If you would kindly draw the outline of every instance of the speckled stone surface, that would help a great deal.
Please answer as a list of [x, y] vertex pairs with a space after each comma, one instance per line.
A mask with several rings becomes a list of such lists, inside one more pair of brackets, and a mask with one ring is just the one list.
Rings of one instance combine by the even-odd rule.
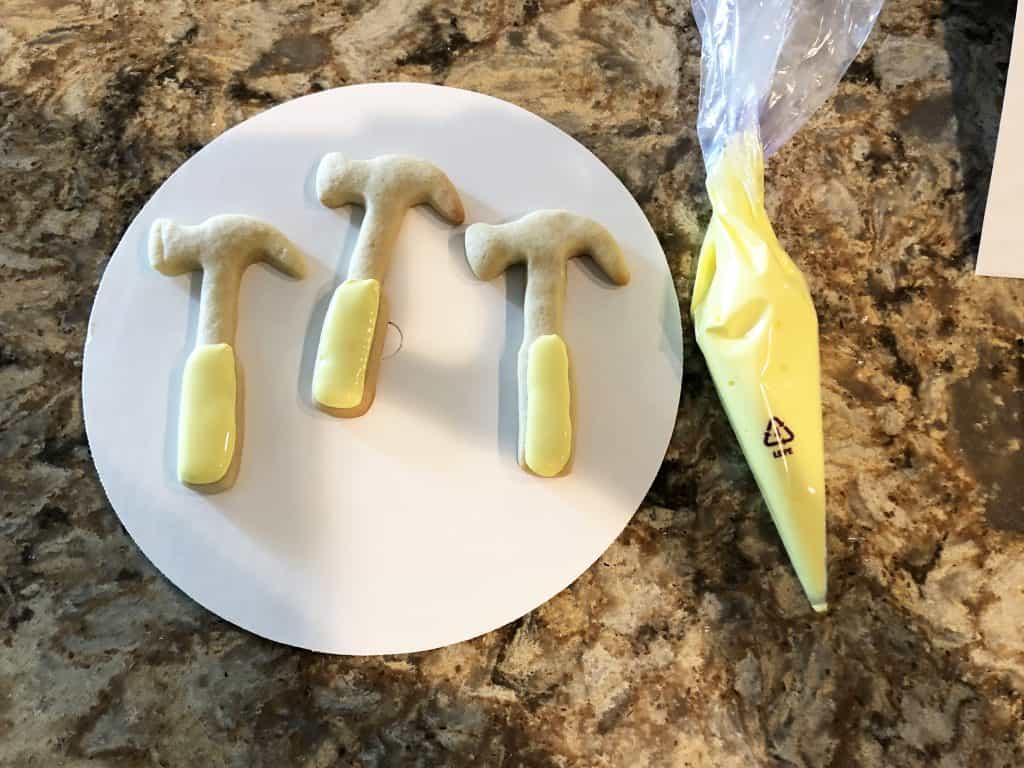
[[126, 536], [99, 486], [83, 428], [79, 376], [88, 314], [106, 258], [141, 204], [183, 160], [228, 127], [273, 104], [319, 89], [364, 81], [423, 80], [476, 89], [514, 101], [554, 122], [596, 151], [639, 199], [663, 243], [685, 305], [708, 208], [695, 133], [700, 44], [687, 3], [651, 0], [598, 3], [548, 0], [373, 0], [200, 3], [189, 0], [0, 0], [0, 764], [7, 766], [1024, 766], [1024, 283], [972, 277], [1008, 57], [1012, 2], [891, 0], [867, 46], [831, 101], [768, 166], [769, 207], [781, 239], [808, 275], [821, 317], [832, 612], [817, 619], [804, 601], [689, 334], [683, 401], [669, 456], [644, 505], [618, 541], [577, 583], [525, 619], [469, 643], [408, 657], [348, 659], [299, 652], [254, 638], [198, 608], [160, 576]]

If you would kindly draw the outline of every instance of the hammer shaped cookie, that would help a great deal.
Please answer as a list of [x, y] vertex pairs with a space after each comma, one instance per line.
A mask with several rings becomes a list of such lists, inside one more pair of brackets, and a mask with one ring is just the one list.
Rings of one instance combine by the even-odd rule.
[[218, 215], [194, 226], [181, 225], [164, 218], [152, 223], [149, 238], [149, 259], [153, 268], [165, 275], [173, 276], [196, 270], [203, 272], [196, 346], [189, 356], [183, 374], [179, 420], [178, 451], [178, 474], [181, 482], [191, 485], [209, 485], [223, 480], [234, 459], [237, 434], [236, 416], [237, 402], [236, 360], [233, 348], [237, 319], [238, 293], [243, 272], [253, 262], [263, 260], [293, 278], [303, 278], [306, 269], [303, 254], [286, 237], [273, 227], [257, 219], [241, 215]]
[[519, 407], [519, 463], [537, 475], [548, 477], [557, 475], [565, 469], [572, 455], [572, 423], [568, 350], [562, 336], [567, 259], [588, 253], [614, 283], [625, 286], [630, 277], [622, 252], [610, 233], [595, 221], [564, 211], [544, 210], [531, 213], [516, 221], [502, 225], [473, 224], [466, 232], [466, 252], [472, 271], [482, 280], [494, 279], [513, 264], [525, 262], [527, 266], [523, 340], [518, 359]]
[[321, 334], [313, 376], [313, 398], [324, 409], [338, 416], [355, 417], [365, 413], [373, 401], [387, 319], [387, 306], [381, 288], [406, 209], [426, 203], [450, 223], [457, 225], [464, 220], [464, 211], [456, 189], [444, 173], [430, 163], [413, 157], [386, 155], [365, 161], [350, 160], [337, 153], [325, 155], [318, 168], [316, 182], [318, 197], [324, 205], [333, 208], [354, 204], [365, 206], [365, 214], [345, 282], [336, 289], [328, 308]]

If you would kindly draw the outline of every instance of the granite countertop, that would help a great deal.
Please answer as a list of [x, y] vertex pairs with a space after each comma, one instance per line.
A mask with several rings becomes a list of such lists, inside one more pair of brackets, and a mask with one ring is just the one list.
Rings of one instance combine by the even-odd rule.
[[0, 16], [0, 764], [7, 766], [687, 766], [1024, 766], [1024, 455], [1021, 450], [1024, 379], [1024, 283], [972, 276], [1009, 52], [1011, 0], [893, 0], [836, 94], [768, 166], [768, 205], [781, 239], [808, 276], [821, 318], [832, 611], [817, 619], [806, 605], [687, 328], [683, 401], [667, 459], [644, 505], [614, 546], [578, 581], [536, 612], [477, 640], [429, 653], [383, 658], [338, 658], [297, 651], [255, 638], [197, 607], [156, 572], [122, 529], [97, 480], [83, 428], [79, 378], [88, 315], [106, 259], [142, 203], [182, 161], [225, 129], [273, 104], [325, 88], [364, 81], [421, 80], [475, 89], [514, 101], [559, 125], [596, 152], [639, 200], [664, 245], [684, 306], [709, 209], [695, 130], [700, 45], [688, 3], [663, 0], [608, 2], [545, 0], [191, 2], [4, 0]]

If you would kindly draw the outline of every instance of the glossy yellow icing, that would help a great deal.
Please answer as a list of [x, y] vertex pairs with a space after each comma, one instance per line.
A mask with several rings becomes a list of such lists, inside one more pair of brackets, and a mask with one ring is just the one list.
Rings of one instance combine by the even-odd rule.
[[181, 482], [200, 485], [218, 482], [225, 476], [233, 459], [236, 437], [236, 372], [234, 351], [229, 344], [202, 344], [193, 350], [185, 365], [182, 384], [178, 439], [178, 474]]
[[551, 334], [538, 337], [529, 346], [527, 369], [527, 406], [524, 447], [525, 464], [536, 474], [547, 477], [559, 474], [568, 463], [572, 450], [572, 431], [570, 407], [569, 361], [566, 345], [558, 335]]
[[313, 396], [317, 402], [330, 408], [348, 409], [358, 406], [363, 399], [369, 358], [373, 344], [380, 302], [380, 284], [376, 279], [346, 280], [335, 292], [328, 309], [321, 335], [313, 376]]

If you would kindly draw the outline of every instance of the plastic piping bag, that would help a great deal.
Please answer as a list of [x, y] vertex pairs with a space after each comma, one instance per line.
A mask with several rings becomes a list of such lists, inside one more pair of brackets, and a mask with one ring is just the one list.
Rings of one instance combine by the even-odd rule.
[[728, 417], [806, 595], [816, 612], [827, 610], [826, 534], [823, 439], [817, 318], [805, 278], [777, 240], [764, 207], [763, 161], [791, 137], [834, 89], [873, 27], [883, 0], [693, 0], [693, 10], [702, 41], [698, 132], [707, 172], [707, 189], [714, 209], [699, 256], [691, 304], [696, 337]]

